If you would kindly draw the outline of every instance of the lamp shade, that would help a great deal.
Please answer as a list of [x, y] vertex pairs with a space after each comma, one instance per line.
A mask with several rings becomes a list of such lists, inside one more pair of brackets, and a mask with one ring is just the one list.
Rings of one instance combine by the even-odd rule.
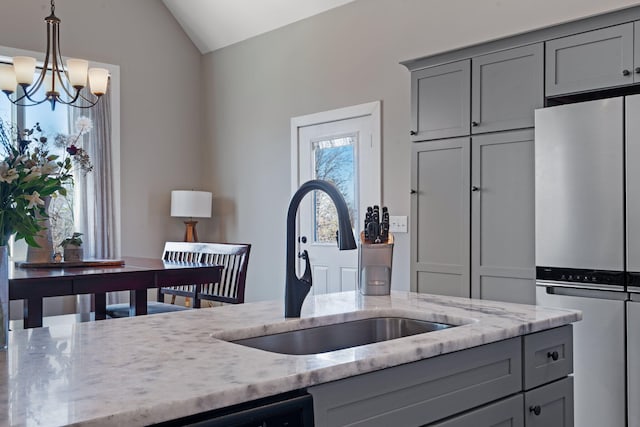
[[203, 191], [191, 191], [175, 190], [171, 192], [171, 217], [189, 217], [210, 218], [211, 216], [212, 204], [212, 193]]

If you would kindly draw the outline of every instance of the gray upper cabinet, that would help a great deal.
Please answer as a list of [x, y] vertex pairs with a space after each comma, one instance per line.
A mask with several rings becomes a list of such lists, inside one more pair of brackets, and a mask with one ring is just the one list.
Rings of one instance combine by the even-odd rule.
[[544, 107], [544, 68], [543, 43], [539, 43], [472, 58], [472, 97], [471, 130], [473, 134], [480, 133], [534, 127], [534, 109]]
[[546, 42], [546, 96], [552, 96], [601, 89], [634, 83], [634, 79], [638, 79], [634, 69], [634, 23], [628, 23], [556, 39]]
[[474, 136], [472, 140], [472, 158], [471, 225], [472, 235], [471, 297], [521, 303], [535, 304], [535, 220], [534, 216], [535, 198], [534, 183], [535, 179], [534, 164], [534, 131], [524, 130]]
[[412, 259], [411, 264], [411, 281], [412, 291], [469, 297], [470, 223], [469, 191], [470, 157], [470, 138], [466, 137], [413, 144], [412, 161], [412, 188], [414, 192], [411, 202], [412, 221], [411, 246]]
[[469, 135], [470, 117], [470, 60], [464, 60], [448, 64], [419, 70], [412, 73], [412, 118], [411, 141], [417, 141]]

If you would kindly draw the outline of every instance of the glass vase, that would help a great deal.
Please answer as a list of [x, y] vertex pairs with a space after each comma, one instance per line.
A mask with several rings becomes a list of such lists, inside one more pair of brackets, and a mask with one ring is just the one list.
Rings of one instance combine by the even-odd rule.
[[6, 351], [8, 347], [9, 315], [9, 280], [8, 275], [9, 269], [8, 246], [0, 246], [0, 323], [1, 327], [0, 332], [0, 351]]
[[[39, 247], [28, 246], [26, 258], [26, 262], [31, 263], [47, 263], [52, 262], [54, 253], [53, 242], [51, 231], [51, 224], [48, 217], [43, 218], [38, 215], [41, 220], [40, 223], [43, 228], [34, 238]], [[48, 213], [51, 202], [51, 197], [49, 196], [43, 198], [45, 211]]]

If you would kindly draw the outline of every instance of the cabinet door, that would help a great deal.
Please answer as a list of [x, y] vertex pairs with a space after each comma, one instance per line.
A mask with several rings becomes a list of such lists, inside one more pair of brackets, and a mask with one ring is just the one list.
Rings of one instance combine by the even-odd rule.
[[573, 377], [567, 377], [558, 381], [530, 391], [525, 393], [525, 427], [574, 427], [573, 386]]
[[412, 120], [411, 140], [418, 141], [468, 135], [470, 126], [470, 59], [420, 70], [412, 72], [412, 81], [411, 88], [412, 98], [411, 102]]
[[458, 138], [448, 140], [418, 143], [413, 145], [412, 160], [412, 188], [415, 192], [412, 197], [411, 233], [412, 273], [411, 286], [414, 291], [466, 297], [470, 296], [469, 283], [470, 232], [470, 195], [469, 182], [470, 160], [470, 138]]
[[553, 40], [546, 42], [546, 95], [549, 96], [600, 89], [633, 83], [634, 76], [633, 69], [633, 40], [634, 34], [633, 23], [628, 23]]
[[534, 137], [533, 129], [503, 133], [474, 136], [472, 140], [472, 175], [471, 210], [472, 250], [471, 275], [472, 297], [522, 303], [535, 304], [535, 223], [534, 208], [535, 204]]
[[429, 425], [431, 427], [520, 427], [524, 426], [523, 411], [523, 398], [522, 393], [507, 399], [498, 402], [469, 412], [465, 414], [446, 421]]
[[627, 376], [628, 392], [627, 397], [628, 419], [628, 427], [640, 427], [640, 325], [640, 303], [634, 302], [627, 302]]
[[472, 97], [471, 130], [473, 134], [488, 132], [534, 127], [534, 109], [544, 107], [544, 76], [543, 47], [542, 43], [531, 45], [485, 55], [472, 59]]

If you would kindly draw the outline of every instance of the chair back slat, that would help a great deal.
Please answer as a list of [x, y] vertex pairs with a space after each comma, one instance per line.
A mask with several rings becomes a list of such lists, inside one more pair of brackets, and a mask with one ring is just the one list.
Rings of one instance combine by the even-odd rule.
[[[223, 266], [219, 282], [202, 285], [195, 298], [230, 303], [244, 303], [244, 298], [247, 268], [251, 245], [244, 244], [211, 243], [189, 242], [166, 242], [162, 260], [174, 262], [198, 262]], [[195, 285], [184, 285], [168, 288], [163, 288], [163, 292], [171, 294], [173, 289], [183, 292], [185, 288], [194, 289]]]

